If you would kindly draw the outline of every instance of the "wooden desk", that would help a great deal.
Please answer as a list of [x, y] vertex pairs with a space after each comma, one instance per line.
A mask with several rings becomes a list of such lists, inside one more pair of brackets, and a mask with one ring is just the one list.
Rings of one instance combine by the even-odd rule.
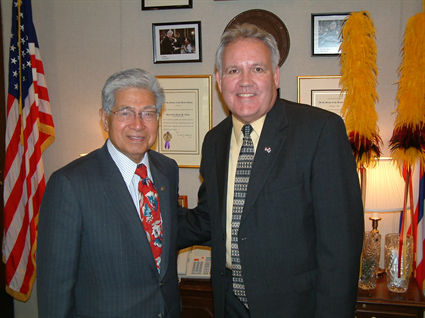
[[[411, 278], [407, 293], [395, 293], [391, 292], [387, 289], [385, 273], [382, 278], [377, 279], [377, 284], [375, 289], [367, 291], [358, 289], [357, 312], [356, 318], [424, 318], [425, 299], [415, 278]], [[183, 313], [183, 318], [213, 318], [213, 300], [211, 283], [211, 279], [196, 279], [182, 278], [180, 284], [180, 290], [182, 299]]]
[[182, 318], [213, 318], [213, 299], [212, 288], [210, 279], [200, 279], [182, 278], [180, 282], [180, 290], [182, 301]]
[[398, 293], [390, 292], [387, 287], [386, 275], [384, 274], [382, 278], [378, 278], [377, 281], [376, 288], [372, 290], [358, 290], [357, 313], [356, 317], [359, 318], [405, 318], [409, 317], [424, 318], [425, 299], [415, 278], [411, 278], [407, 293]]

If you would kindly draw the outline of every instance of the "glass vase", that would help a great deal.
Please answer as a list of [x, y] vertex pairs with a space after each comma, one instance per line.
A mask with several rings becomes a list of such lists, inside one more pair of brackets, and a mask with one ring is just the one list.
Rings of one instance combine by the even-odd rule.
[[[398, 293], [403, 293], [407, 291], [410, 277], [413, 258], [413, 240], [411, 235], [407, 235], [406, 240], [403, 244], [403, 249], [399, 260], [399, 253], [400, 233], [392, 233], [385, 236], [385, 268], [387, 279], [387, 286], [390, 291]], [[402, 253], [404, 249], [406, 253]], [[398, 265], [400, 260], [400, 266]]]
[[379, 267], [381, 244], [381, 235], [377, 232], [371, 231], [364, 233], [363, 249], [362, 254], [362, 259], [361, 274], [359, 280], [359, 288], [366, 290], [374, 289], [376, 285], [376, 279]]

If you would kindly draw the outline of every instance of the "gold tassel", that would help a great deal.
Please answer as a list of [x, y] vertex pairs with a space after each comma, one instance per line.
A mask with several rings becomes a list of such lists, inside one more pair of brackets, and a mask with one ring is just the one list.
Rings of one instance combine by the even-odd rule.
[[401, 170], [404, 163], [408, 167], [413, 167], [418, 159], [425, 165], [425, 12], [417, 14], [409, 19], [405, 31], [402, 50], [402, 61], [398, 70], [400, 76], [396, 98], [398, 105], [395, 113], [397, 114], [394, 126], [393, 136], [390, 141], [392, 155]]
[[374, 24], [368, 11], [352, 12], [345, 20], [341, 32], [342, 41], [340, 48], [341, 53], [340, 57], [341, 73], [340, 85], [343, 93], [346, 94], [341, 112], [344, 119], [347, 130], [357, 164], [358, 169], [376, 164], [381, 154], [380, 147], [382, 141], [379, 135], [379, 129], [377, 125], [378, 116], [375, 107], [375, 102], [380, 99], [376, 91], [378, 69], [376, 64], [377, 56], [377, 47], [375, 39], [375, 31]]

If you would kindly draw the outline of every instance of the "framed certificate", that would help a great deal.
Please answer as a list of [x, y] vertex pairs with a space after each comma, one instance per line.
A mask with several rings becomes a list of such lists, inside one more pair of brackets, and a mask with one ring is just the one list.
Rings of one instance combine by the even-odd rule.
[[306, 104], [324, 109], [335, 113], [341, 116], [341, 111], [344, 101], [345, 93], [341, 94], [341, 90], [339, 86], [340, 76], [298, 76], [297, 79], [298, 97], [297, 99], [299, 103]]
[[211, 89], [212, 75], [185, 75], [183, 76], [157, 76], [158, 79], [165, 92], [166, 100], [162, 110], [159, 122], [159, 131], [156, 145], [157, 151], [173, 159], [178, 163], [179, 167], [192, 168], [199, 168], [200, 166], [202, 143], [205, 135], [212, 127], [211, 105], [212, 87]]

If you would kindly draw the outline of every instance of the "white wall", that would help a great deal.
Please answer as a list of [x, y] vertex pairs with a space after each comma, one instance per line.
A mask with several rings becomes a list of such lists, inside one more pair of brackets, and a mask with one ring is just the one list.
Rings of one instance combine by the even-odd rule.
[[[265, 9], [279, 16], [286, 26], [290, 35], [290, 53], [281, 69], [281, 96], [287, 99], [297, 101], [297, 75], [339, 75], [339, 61], [337, 57], [311, 57], [311, 13], [346, 12], [368, 10], [375, 23], [377, 33], [379, 78], [378, 92], [381, 100], [376, 106], [379, 116], [379, 125], [384, 143], [383, 154], [389, 156], [388, 141], [391, 136], [395, 117], [390, 114], [395, 108], [394, 100], [396, 92], [397, 68], [400, 63], [400, 50], [405, 26], [409, 17], [422, 11], [422, 0], [378, 0], [360, 1], [356, 0], [342, 1], [307, 0], [253, 1], [249, 0], [233, 1], [193, 0], [193, 9], [141, 11], [141, 0], [33, 0], [33, 15], [43, 60], [56, 130], [56, 141], [44, 153], [45, 174], [47, 178], [56, 170], [82, 154], [102, 146], [106, 137], [102, 130], [97, 111], [101, 107], [100, 92], [106, 79], [116, 71], [136, 67], [144, 68], [156, 75], [179, 75], [214, 74], [214, 54], [221, 34], [230, 20], [241, 12], [251, 9]], [[203, 63], [153, 64], [152, 41], [152, 23], [175, 22], [182, 21], [202, 21], [202, 45]], [[198, 169], [180, 169], [180, 194], [188, 195], [189, 206], [195, 206], [197, 190], [200, 183]], [[3, 16], [3, 31], [5, 64], [7, 69], [8, 61], [12, 0], [1, 0]], [[220, 101], [214, 80], [213, 91], [213, 125], [218, 124], [226, 115], [225, 107]], [[16, 317], [36, 317], [35, 293], [27, 304], [16, 302]], [[379, 227], [381, 234], [398, 230], [398, 217], [385, 217]], [[370, 220], [365, 223], [370, 229]]]

